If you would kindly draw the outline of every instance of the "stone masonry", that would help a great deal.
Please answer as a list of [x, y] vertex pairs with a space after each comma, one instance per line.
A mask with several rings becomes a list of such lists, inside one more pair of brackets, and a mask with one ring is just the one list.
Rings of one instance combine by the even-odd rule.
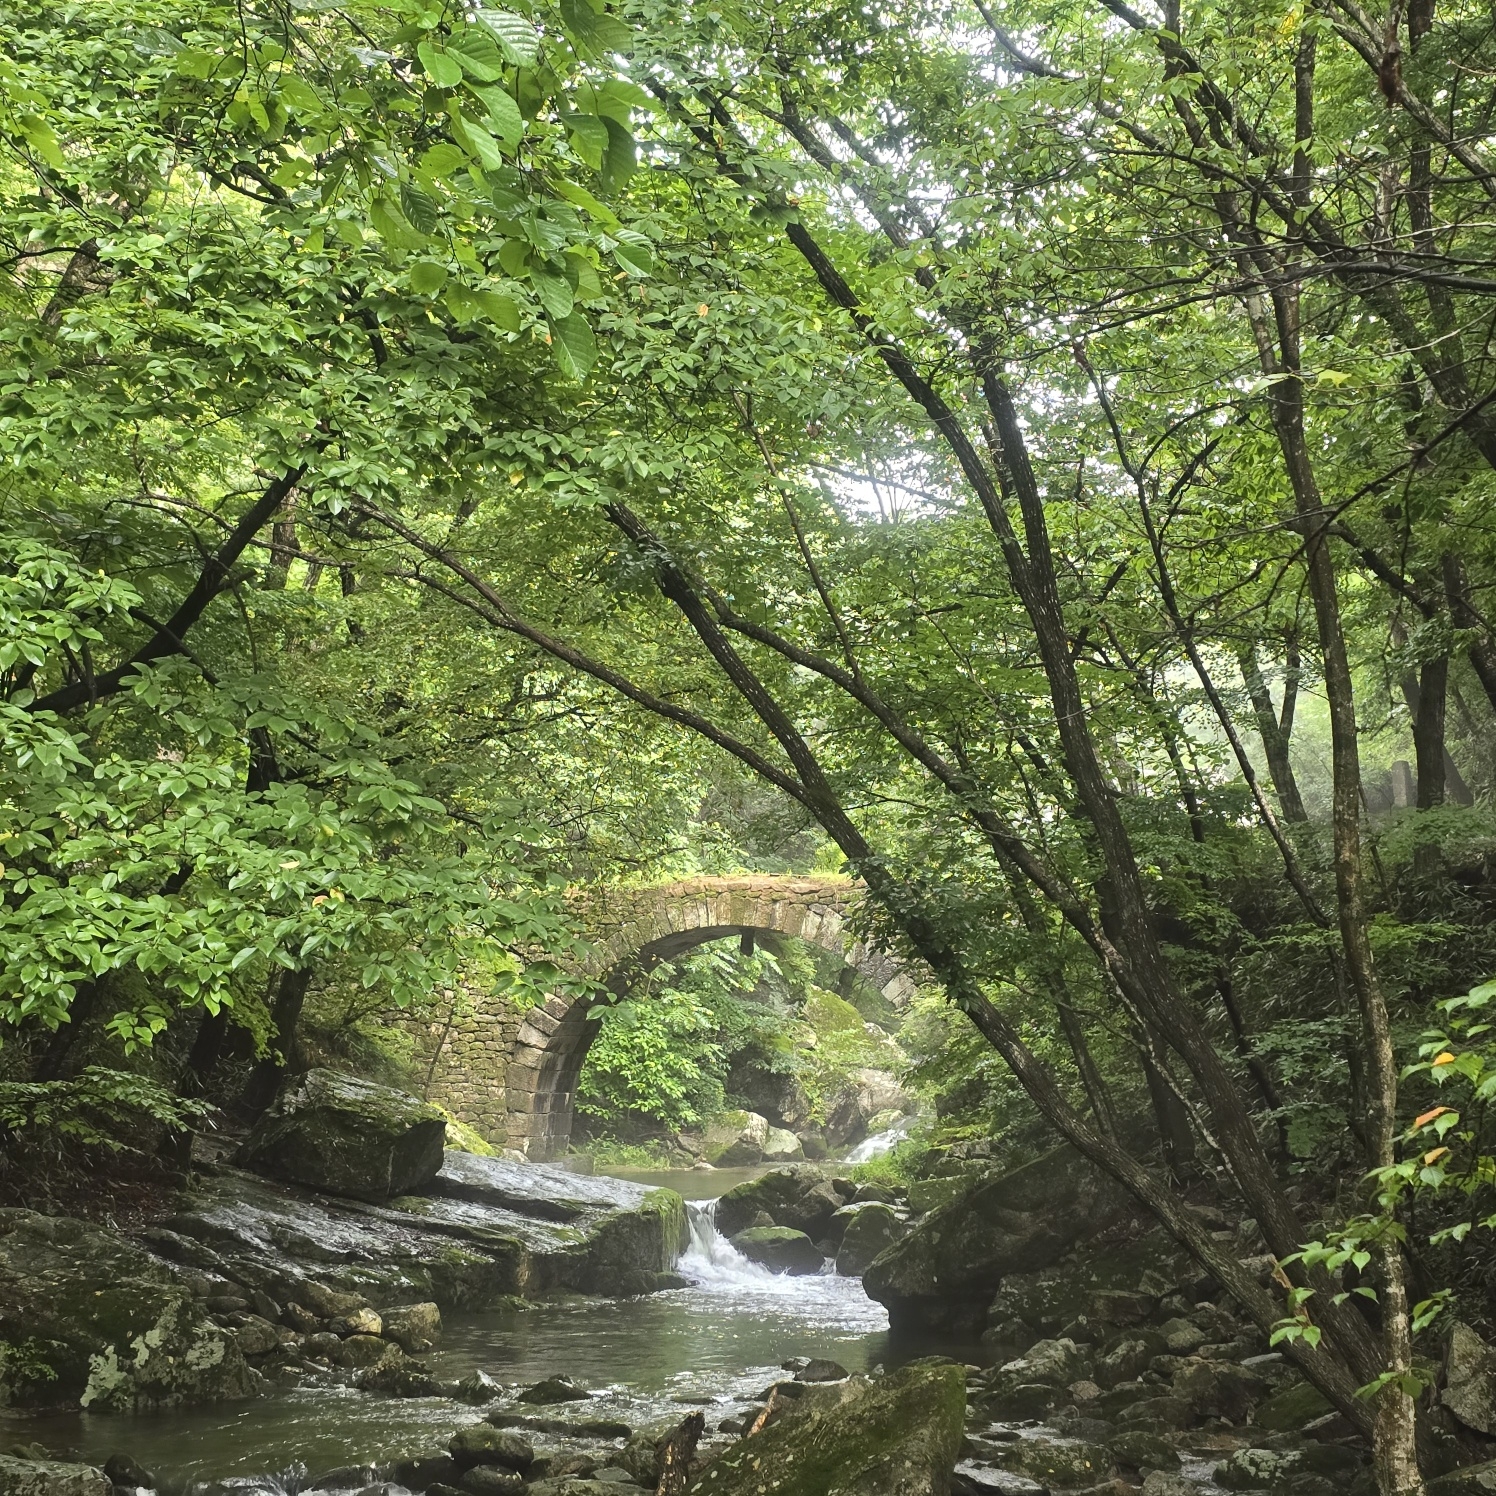
[[[769, 933], [796, 938], [832, 951], [900, 1008], [912, 997], [916, 984], [897, 959], [854, 938], [848, 920], [862, 887], [844, 879], [753, 876], [697, 879], [656, 887], [580, 891], [573, 899], [594, 951], [584, 972], [615, 993], [625, 992], [653, 966], [712, 940]], [[570, 1138], [575, 1087], [596, 1027], [587, 1018], [594, 999], [558, 995], [523, 1013], [501, 997], [465, 989], [454, 994], [448, 1012], [416, 1029], [414, 1061], [426, 1095], [495, 1144], [541, 1159], [564, 1154]]]

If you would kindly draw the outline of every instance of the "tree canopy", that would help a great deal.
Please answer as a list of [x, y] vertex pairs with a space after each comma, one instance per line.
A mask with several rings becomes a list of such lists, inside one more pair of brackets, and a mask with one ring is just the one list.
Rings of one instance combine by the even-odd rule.
[[[538, 993], [572, 940], [560, 886], [707, 867], [845, 867], [866, 885], [866, 921], [934, 972], [960, 1026], [926, 1025], [927, 1064], [1004, 1065], [1003, 1106], [1027, 1106], [1161, 1218], [1375, 1443], [1383, 1491], [1416, 1491], [1414, 1306], [1475, 1267], [1491, 1176], [1483, 1113], [1440, 1125], [1423, 1108], [1459, 1047], [1445, 1003], [1490, 977], [1496, 561], [1490, 15], [1475, 4], [1262, 1], [969, 0], [929, 7], [795, 0], [740, 7], [576, 0], [463, 10], [400, 0], [153, 4], [0, 6], [0, 344], [4, 885], [0, 1012], [37, 1081], [62, 1076], [69, 1034], [95, 1010], [126, 1048], [184, 1028], [203, 1075], [232, 1018], [273, 1061], [311, 981], [414, 1003], [482, 960]], [[1178, 1201], [1178, 1187], [1209, 1175], [1260, 1225], [1289, 1288], [1264, 1291]], [[1429, 1192], [1439, 1240], [1408, 1234], [1411, 1189]], [[1306, 1210], [1297, 1182], [1317, 1173], [1334, 1208]], [[1460, 1073], [1480, 1103], [1490, 1070], [1475, 1058]], [[1347, 1212], [1338, 1181], [1379, 1181]]]

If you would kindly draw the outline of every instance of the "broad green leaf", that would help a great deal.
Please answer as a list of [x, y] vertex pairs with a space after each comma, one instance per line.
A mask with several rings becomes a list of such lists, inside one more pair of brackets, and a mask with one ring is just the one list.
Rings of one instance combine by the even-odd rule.
[[551, 319], [550, 326], [553, 352], [562, 371], [567, 377], [579, 380], [584, 379], [597, 360], [597, 346], [593, 331], [586, 318], [579, 313], [574, 312], [562, 320]]
[[492, 34], [485, 27], [467, 26], [454, 33], [448, 42], [448, 53], [456, 58], [467, 75], [480, 83], [493, 83], [503, 78], [504, 59]]
[[566, 119], [568, 137], [573, 148], [585, 163], [593, 169], [600, 171], [610, 143], [610, 133], [606, 123], [598, 117], [586, 115], [572, 115]]
[[447, 280], [448, 272], [446, 267], [432, 260], [418, 260], [411, 265], [409, 273], [412, 288], [421, 294], [430, 295], [439, 292]]
[[523, 17], [504, 11], [489, 9], [478, 9], [475, 14], [477, 21], [491, 33], [506, 58], [513, 66], [532, 67], [539, 57], [539, 38], [533, 25]]
[[614, 232], [613, 255], [622, 268], [637, 276], [650, 276], [653, 270], [653, 254], [651, 242], [637, 231], [619, 229]]
[[531, 278], [543, 307], [550, 318], [558, 322], [568, 318], [572, 313], [574, 302], [574, 293], [569, 280], [563, 272], [545, 264], [536, 264], [531, 271]]
[[525, 132], [525, 123], [517, 104], [511, 95], [499, 85], [474, 86], [472, 91], [481, 100], [488, 112], [488, 124], [499, 139], [509, 145], [515, 145], [522, 139]]
[[464, 73], [459, 61], [449, 53], [438, 50], [431, 42], [421, 42], [417, 49], [419, 58], [426, 73], [439, 88], [454, 88], [463, 81]]

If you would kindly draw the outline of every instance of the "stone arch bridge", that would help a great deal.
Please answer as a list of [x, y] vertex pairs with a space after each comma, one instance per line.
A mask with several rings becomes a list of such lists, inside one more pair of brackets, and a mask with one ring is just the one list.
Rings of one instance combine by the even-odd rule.
[[[654, 966], [714, 940], [772, 935], [798, 939], [833, 952], [898, 1008], [906, 1004], [918, 985], [900, 960], [855, 938], [848, 919], [863, 890], [856, 882], [827, 878], [753, 876], [693, 880], [636, 889], [585, 890], [574, 897], [594, 951], [585, 973], [621, 996]], [[598, 997], [553, 995], [540, 1006], [522, 1012], [498, 996], [467, 989], [453, 995], [448, 1013], [415, 1029], [415, 1062], [427, 1095], [492, 1142], [543, 1160], [565, 1153], [571, 1133], [576, 1085], [597, 1026], [587, 1018]]]

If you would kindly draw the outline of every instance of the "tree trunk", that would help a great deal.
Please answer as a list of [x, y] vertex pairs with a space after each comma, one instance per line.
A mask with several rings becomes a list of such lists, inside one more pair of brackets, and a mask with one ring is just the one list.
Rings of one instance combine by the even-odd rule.
[[[1285, 821], [1304, 822], [1307, 818], [1290, 760], [1287, 736], [1274, 709], [1270, 693], [1261, 672], [1256, 646], [1252, 645], [1238, 652], [1238, 661], [1253, 709], [1269, 770]], [[1285, 715], [1291, 723], [1291, 699], [1285, 687]]]
[[661, 1473], [656, 1489], [656, 1496], [685, 1496], [689, 1484], [691, 1463], [705, 1426], [704, 1414], [698, 1410], [687, 1415], [668, 1437], [661, 1456]]
[[239, 1098], [238, 1109], [251, 1119], [257, 1118], [271, 1103], [285, 1073], [296, 1068], [299, 1061], [297, 1028], [311, 978], [310, 967], [286, 971], [282, 974], [271, 1016], [274, 1041], [279, 1045], [279, 1051], [272, 1049], [256, 1064]]
[[[1366, 1070], [1368, 1166], [1374, 1171], [1394, 1164], [1398, 1072], [1388, 1012], [1372, 960], [1362, 881], [1360, 826], [1360, 778], [1354, 686], [1341, 620], [1336, 574], [1327, 531], [1328, 515], [1317, 486], [1305, 433], [1299, 353], [1299, 309], [1296, 289], [1272, 292], [1280, 361], [1268, 393], [1272, 417], [1305, 540], [1309, 588], [1317, 622], [1332, 735], [1334, 866], [1340, 931], [1348, 978], [1361, 1012]], [[1384, 1496], [1414, 1496], [1424, 1489], [1417, 1462], [1414, 1403], [1402, 1385], [1413, 1369], [1403, 1253], [1395, 1241], [1385, 1241], [1376, 1251], [1381, 1293], [1383, 1370], [1390, 1378], [1375, 1399], [1373, 1449], [1379, 1487]]]

